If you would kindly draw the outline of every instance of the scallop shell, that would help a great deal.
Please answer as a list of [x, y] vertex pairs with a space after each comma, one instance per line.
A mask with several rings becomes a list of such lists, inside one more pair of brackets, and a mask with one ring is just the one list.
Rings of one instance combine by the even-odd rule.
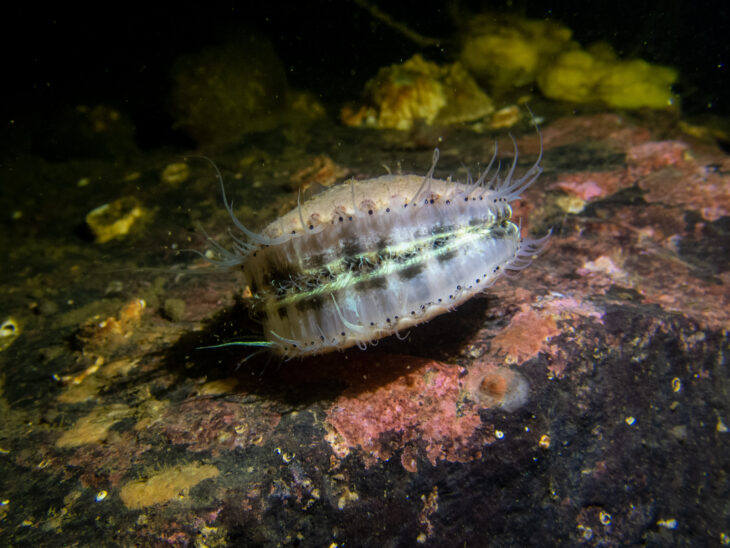
[[269, 347], [285, 357], [314, 355], [355, 346], [365, 349], [369, 343], [450, 311], [491, 285], [508, 270], [523, 270], [543, 248], [549, 235], [537, 240], [522, 239], [509, 205], [541, 174], [542, 143], [535, 164], [521, 178], [514, 178], [518, 147], [509, 172], [502, 176], [498, 169], [490, 172], [497, 156], [497, 146], [489, 166], [476, 181], [459, 183], [432, 178], [439, 152], [437, 148], [428, 175], [390, 175], [363, 181], [351, 181], [328, 189], [269, 224], [259, 235], [250, 231], [236, 218], [223, 192], [225, 205], [242, 236], [236, 238], [232, 251], [214, 242], [221, 266], [242, 265], [245, 280], [252, 293], [251, 306], [263, 325], [266, 342], [240, 344]]

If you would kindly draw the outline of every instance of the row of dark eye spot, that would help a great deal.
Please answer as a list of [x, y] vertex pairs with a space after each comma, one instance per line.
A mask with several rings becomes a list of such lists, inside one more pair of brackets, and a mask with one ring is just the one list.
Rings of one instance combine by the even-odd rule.
[[[435, 203], [435, 199], [424, 199], [424, 205], [433, 204]], [[494, 199], [494, 203], [498, 203], [500, 201], [507, 201], [506, 198], [498, 198]], [[372, 216], [375, 212], [370, 208], [367, 213]], [[340, 222], [344, 222], [344, 217], [339, 215], [338, 220]], [[309, 226], [309, 230], [313, 230], [315, 225], [311, 224]], [[352, 221], [354, 216], [348, 216], [348, 221]], [[290, 233], [294, 236], [297, 232], [293, 229]], [[464, 198], [465, 203], [466, 202], [470, 201], [468, 196]], [[451, 202], [451, 200], [446, 200], [445, 202], [448, 206]], [[392, 210], [388, 207], [385, 211], [388, 213]], [[409, 203], [404, 204], [404, 208], [408, 208]], [[479, 196], [479, 200], [482, 201], [484, 196]], [[471, 200], [476, 202], [476, 197], [472, 197]], [[334, 219], [331, 223], [334, 224]], [[412, 206], [415, 207], [416, 203]]]
[[[420, 306], [421, 310], [425, 310], [426, 306], [433, 303], [430, 302], [426, 304]], [[341, 337], [345, 337], [347, 332], [343, 331], [339, 333]], [[457, 284], [456, 289], [458, 291], [462, 291], [462, 286]], [[399, 318], [399, 315], [396, 315], [392, 318], [397, 322]], [[410, 314], [414, 317], [416, 313], [415, 310], [411, 310]], [[309, 346], [313, 346], [317, 343], [314, 341], [310, 341]], [[448, 299], [453, 300], [454, 298], [454, 294], [450, 294]], [[498, 266], [494, 268], [493, 272], [497, 272], [500, 267]], [[444, 299], [440, 298], [436, 301], [439, 303], [442, 303]], [[386, 320], [387, 323], [391, 323], [391, 318], [387, 317]], [[291, 344], [292, 348], [296, 349], [299, 345]], [[320, 338], [323, 343], [325, 340], [325, 338], [322, 334]], [[375, 323], [371, 321], [369, 326], [374, 327]], [[477, 278], [475, 283], [479, 284], [481, 279]], [[486, 273], [482, 276], [486, 278]], [[334, 338], [332, 342], [337, 342]]]

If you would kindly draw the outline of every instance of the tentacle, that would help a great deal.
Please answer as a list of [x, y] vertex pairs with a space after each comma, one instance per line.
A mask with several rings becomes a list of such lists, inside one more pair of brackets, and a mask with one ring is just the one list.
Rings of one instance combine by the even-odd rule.
[[425, 189], [430, 193], [432, 177], [439, 159], [440, 153], [439, 149], [435, 148], [433, 153], [432, 162], [431, 166], [422, 183], [412, 198], [409, 203], [417, 203], [417, 201], [424, 190]]
[[237, 252], [233, 252], [223, 246], [213, 238], [200, 226], [197, 226], [198, 230], [200, 230], [207, 241], [212, 248], [214, 253], [221, 258], [210, 258], [207, 254], [194, 249], [188, 250], [201, 256], [203, 259], [219, 268], [226, 269], [242, 263], [244, 258], [247, 253]]
[[409, 336], [410, 335], [410, 331], [406, 332], [406, 334], [402, 336], [400, 334], [398, 331], [395, 331], [395, 335], [398, 339], [398, 340], [402, 341], [406, 340]]
[[[468, 197], [478, 188], [483, 185], [485, 180], [493, 165], [497, 157], [498, 151], [498, 143], [495, 139], [494, 148], [494, 152], [492, 157], [487, 167], [481, 174], [477, 181], [472, 184], [467, 190], [466, 197]], [[499, 166], [497, 171], [485, 188], [489, 188], [489, 186], [499, 171]]]
[[299, 343], [297, 340], [289, 339], [282, 337], [272, 330], [269, 330], [269, 333], [273, 336], [281, 341], [294, 346], [298, 347]]
[[337, 313], [340, 319], [344, 323], [345, 327], [359, 334], [367, 333], [368, 331], [365, 327], [354, 324], [346, 319], [343, 315], [339, 306], [336, 301], [334, 295], [331, 295]]
[[[506, 265], [503, 270], [520, 271], [528, 267], [532, 262], [535, 259], [546, 250], [549, 240], [551, 236], [552, 230], [549, 230], [545, 236], [537, 239], [523, 239], [517, 252], [513, 260]], [[505, 275], [510, 275], [505, 272]]]
[[210, 159], [202, 155], [201, 158], [205, 159], [212, 165], [214, 169], [221, 188], [222, 198], [226, 209], [234, 224], [239, 230], [245, 234], [248, 239], [257, 244], [262, 245], [274, 245], [285, 242], [289, 239], [289, 235], [285, 235], [277, 238], [270, 238], [260, 234], [255, 233], [245, 227], [236, 216], [233, 210], [233, 203], [228, 201], [225, 191], [225, 186], [222, 174], [217, 165]]
[[209, 345], [197, 347], [196, 346], [196, 350], [221, 348], [237, 346], [254, 347], [259, 347], [270, 348], [275, 346], [278, 344], [270, 341], [230, 341], [230, 342], [213, 345]]
[[350, 185], [351, 191], [351, 197], [353, 212], [353, 216], [358, 216], [359, 214], [359, 209], [357, 206], [355, 196], [355, 179], [353, 178]]
[[508, 192], [513, 183], [512, 182], [512, 178], [514, 174], [518, 160], [519, 156], [519, 152], [518, 148], [517, 143], [513, 135], [509, 132], [509, 136], [513, 143], [514, 154], [512, 163], [510, 167], [509, 171], [506, 177], [503, 182], [503, 187], [498, 189], [499, 191]]
[[237, 363], [235, 370], [237, 371], [240, 367], [253, 358], [262, 354], [267, 350], [263, 349], [252, 353], [241, 360]]
[[495, 189], [504, 195], [508, 202], [518, 198], [520, 194], [530, 186], [539, 176], [543, 170], [540, 164], [542, 160], [544, 149], [542, 134], [533, 113], [528, 108], [539, 139], [539, 153], [535, 162], [522, 177], [512, 180], [518, 156], [517, 145], [514, 139], [511, 135], [515, 148], [515, 157], [508, 176]]
[[300, 186], [298, 193], [297, 200], [297, 204], [298, 214], [300, 221], [302, 230], [305, 230], [306, 226], [304, 220], [303, 209], [301, 203], [301, 188]]

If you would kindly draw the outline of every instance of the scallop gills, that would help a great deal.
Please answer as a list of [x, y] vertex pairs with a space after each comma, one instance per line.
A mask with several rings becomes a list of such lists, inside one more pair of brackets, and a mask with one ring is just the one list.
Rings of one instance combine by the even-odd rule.
[[242, 265], [245, 280], [252, 293], [251, 305], [255, 316], [261, 320], [267, 341], [239, 344], [267, 347], [285, 357], [316, 355], [357, 345], [364, 350], [370, 342], [401, 331], [452, 310], [493, 283], [506, 272], [524, 269], [543, 248], [550, 234], [536, 240], [521, 239], [519, 227], [513, 222], [510, 204], [541, 174], [542, 140], [540, 135], [540, 153], [535, 163], [521, 178], [514, 178], [518, 154], [514, 139], [515, 155], [508, 173], [501, 176], [499, 166], [492, 172], [497, 155], [497, 145], [490, 163], [475, 182], [469, 175], [466, 184], [432, 178], [440, 151], [435, 150], [431, 167], [426, 176], [390, 175], [368, 180], [344, 183], [319, 194], [268, 225], [260, 235], [249, 230], [237, 219], [223, 191], [224, 204], [241, 235], [235, 237], [231, 250], [213, 241], [219, 265], [227, 267]]

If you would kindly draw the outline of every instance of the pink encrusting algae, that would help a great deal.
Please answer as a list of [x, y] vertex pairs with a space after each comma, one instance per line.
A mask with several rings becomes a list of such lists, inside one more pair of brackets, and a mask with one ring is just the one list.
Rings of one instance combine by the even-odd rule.
[[530, 307], [525, 305], [512, 319], [507, 327], [497, 334], [492, 343], [497, 352], [505, 355], [507, 363], [521, 363], [534, 356], [543, 348], [544, 343], [548, 341], [551, 337], [560, 333], [553, 317], [549, 314], [539, 314]]
[[625, 177], [612, 172], [581, 172], [568, 174], [552, 185], [551, 188], [558, 188], [587, 202], [607, 196], [629, 185], [626, 184]]
[[585, 130], [575, 124], [586, 124], [592, 120], [594, 132], [585, 136], [600, 139], [605, 149], [626, 153], [626, 166], [614, 171], [579, 172], [566, 174], [548, 187], [559, 189], [586, 202], [598, 200], [624, 189], [637, 185], [644, 192], [643, 197], [646, 202], [696, 210], [708, 221], [715, 221], [730, 214], [730, 188], [727, 183], [725, 174], [730, 170], [730, 160], [726, 157], [720, 159], [711, 152], [706, 152], [701, 148], [691, 149], [689, 144], [679, 140], [651, 141], [649, 135], [625, 125], [620, 118], [614, 115], [602, 115], [578, 120], [566, 119], [556, 120], [544, 133], [545, 144], [555, 146], [569, 141], [568, 132]]
[[[406, 469], [414, 470], [420, 454], [433, 465], [442, 460], [454, 462], [465, 462], [481, 457], [482, 448], [496, 440], [493, 426], [482, 423], [478, 410], [488, 408], [498, 410], [513, 411], [526, 402], [529, 390], [527, 382], [517, 371], [483, 362], [474, 362], [468, 372], [462, 367], [414, 357], [374, 354], [372, 358], [356, 369], [364, 375], [352, 374], [350, 387], [331, 404], [327, 411], [328, 440], [336, 454], [341, 458], [358, 447], [367, 466], [388, 459], [402, 449], [401, 462]], [[378, 381], [383, 372], [403, 363], [410, 364], [407, 372], [385, 383]]]

